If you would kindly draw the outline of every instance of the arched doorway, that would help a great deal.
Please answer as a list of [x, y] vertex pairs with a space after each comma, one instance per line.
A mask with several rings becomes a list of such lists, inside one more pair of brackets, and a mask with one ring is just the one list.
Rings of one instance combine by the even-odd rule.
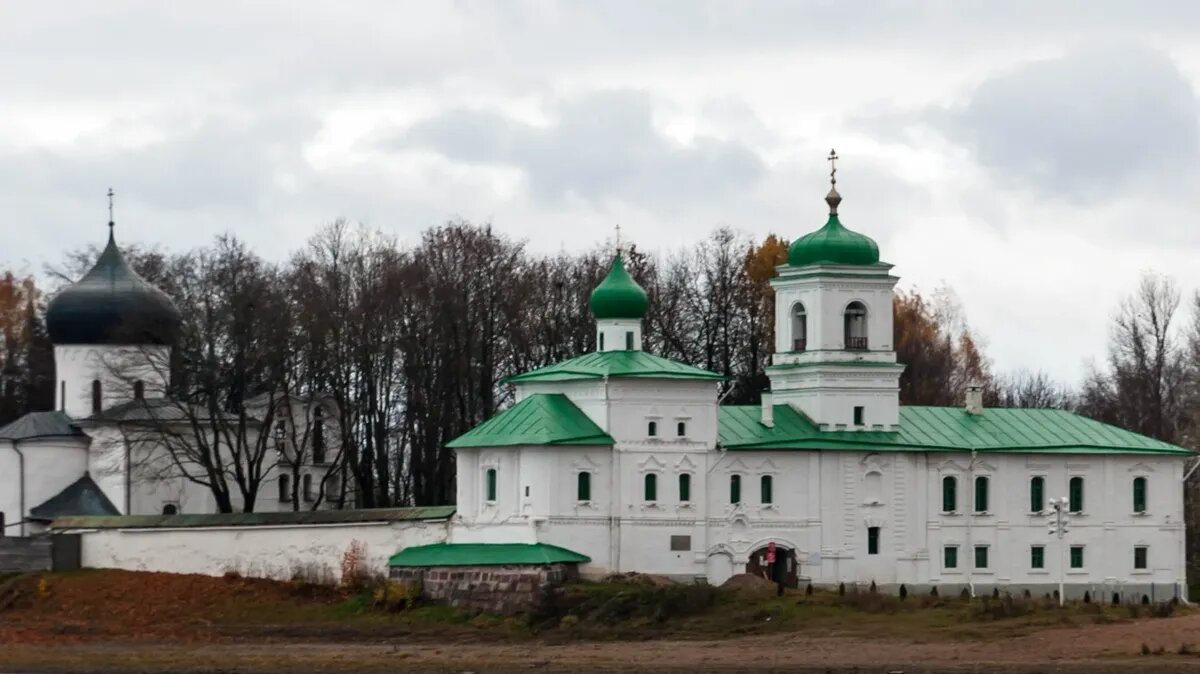
[[770, 562], [772, 545], [768, 544], [754, 551], [750, 556], [746, 566], [746, 572], [769, 580], [773, 582], [780, 582], [786, 587], [798, 587], [799, 567], [794, 550], [774, 543], [774, 562]]

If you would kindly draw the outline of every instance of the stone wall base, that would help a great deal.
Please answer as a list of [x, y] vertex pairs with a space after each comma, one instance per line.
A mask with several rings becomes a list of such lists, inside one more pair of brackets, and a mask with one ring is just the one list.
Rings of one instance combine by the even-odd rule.
[[458, 566], [450, 567], [392, 567], [388, 576], [394, 581], [420, 585], [422, 598], [456, 607], [476, 609], [493, 613], [509, 615], [529, 612], [539, 607], [552, 589], [578, 577], [577, 563], [543, 565]]

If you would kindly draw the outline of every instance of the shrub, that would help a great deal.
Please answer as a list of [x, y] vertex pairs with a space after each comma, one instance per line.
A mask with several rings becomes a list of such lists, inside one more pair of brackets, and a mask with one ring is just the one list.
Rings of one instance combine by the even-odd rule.
[[1129, 617], [1135, 619], [1141, 617], [1142, 608], [1140, 604], [1133, 602], [1131, 602], [1127, 604], [1126, 603], [1126, 607]]
[[1022, 599], [1016, 599], [1009, 595], [1001, 599], [986, 599], [980, 603], [973, 603], [968, 613], [968, 618], [974, 620], [995, 620], [1022, 617], [1034, 613], [1039, 608], [1034, 601]]
[[1192, 653], [1191, 647], [1186, 643], [1181, 643], [1177, 651], [1179, 655], [1188, 655]]
[[905, 600], [908, 596], [908, 592], [905, 584], [901, 584], [899, 591], [899, 596], [901, 600]]
[[841, 596], [845, 596], [846, 592], [845, 583], [843, 582], [839, 583], [838, 590], [838, 595]]
[[994, 587], [993, 589], [992, 598], [995, 599], [999, 599], [1000, 597], [1000, 593], [998, 587]]
[[869, 592], [873, 594], [877, 593], [877, 588], [876, 584], [874, 580], [872, 580], [869, 588]]
[[939, 597], [939, 595], [938, 590], [936, 586], [933, 586], [930, 591], [930, 596], [935, 598]]
[[394, 612], [411, 608], [416, 605], [422, 593], [422, 583], [415, 581], [406, 582], [400, 581], [380, 583], [372, 594], [373, 603], [375, 607], [388, 611]]
[[1151, 615], [1156, 618], [1166, 618], [1171, 616], [1174, 612], [1175, 606], [1171, 603], [1166, 602], [1155, 604], [1151, 612]]
[[367, 545], [361, 541], [353, 539], [343, 554], [341, 561], [341, 585], [352, 591], [360, 591], [366, 587], [370, 579], [367, 564]]
[[1120, 598], [1119, 593], [1114, 592], [1112, 595], [1111, 603], [1114, 607], [1120, 604]]
[[1030, 599], [1032, 598], [1031, 591], [1027, 588], [1026, 588], [1023, 593], [1023, 597], [1026, 599]]
[[809, 583], [808, 583], [805, 590], [805, 595], [808, 596], [812, 596], [814, 592], [813, 584]]
[[1141, 655], [1146, 656], [1151, 655], [1151, 650], [1149, 646], [1143, 641], [1140, 648]]
[[1083, 601], [1086, 605], [1091, 603], [1090, 593], [1089, 591], [1085, 591], [1085, 593], [1083, 597]]
[[968, 589], [964, 587], [960, 593], [960, 598], [964, 600], [970, 600], [970, 593]]

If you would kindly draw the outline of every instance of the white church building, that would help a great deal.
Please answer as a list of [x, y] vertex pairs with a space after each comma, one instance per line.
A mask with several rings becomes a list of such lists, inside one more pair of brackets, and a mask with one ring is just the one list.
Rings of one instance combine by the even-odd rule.
[[[581, 569], [586, 576], [633, 571], [719, 583], [741, 572], [765, 573], [788, 584], [877, 583], [880, 587], [1021, 588], [1052, 593], [1062, 573], [1068, 596], [1103, 590], [1146, 592], [1160, 599], [1185, 593], [1183, 477], [1190, 451], [1057, 409], [983, 409], [980, 390], [967, 391], [965, 407], [901, 406], [898, 383], [903, 368], [893, 348], [893, 276], [873, 240], [841, 225], [837, 189], [833, 189], [826, 225], [792, 243], [776, 278], [775, 350], [761, 407], [720, 405], [721, 376], [642, 351], [642, 323], [648, 296], [627, 272], [619, 254], [589, 302], [597, 322], [597, 351], [510, 378], [516, 403], [449, 444], [457, 453], [457, 513], [448, 544], [539, 543], [565, 548], [591, 559]], [[1048, 500], [1061, 497], [1069, 500], [1069, 531], [1061, 540], [1047, 531]]]

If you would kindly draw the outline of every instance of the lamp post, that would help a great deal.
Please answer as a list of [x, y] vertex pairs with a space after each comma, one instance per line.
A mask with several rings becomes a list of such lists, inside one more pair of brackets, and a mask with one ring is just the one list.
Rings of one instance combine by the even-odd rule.
[[1065, 602], [1064, 580], [1065, 576], [1065, 547], [1064, 537], [1068, 530], [1069, 499], [1066, 497], [1056, 499], [1050, 499], [1048, 503], [1050, 507], [1048, 532], [1059, 540], [1059, 584], [1058, 592], [1060, 608]]

